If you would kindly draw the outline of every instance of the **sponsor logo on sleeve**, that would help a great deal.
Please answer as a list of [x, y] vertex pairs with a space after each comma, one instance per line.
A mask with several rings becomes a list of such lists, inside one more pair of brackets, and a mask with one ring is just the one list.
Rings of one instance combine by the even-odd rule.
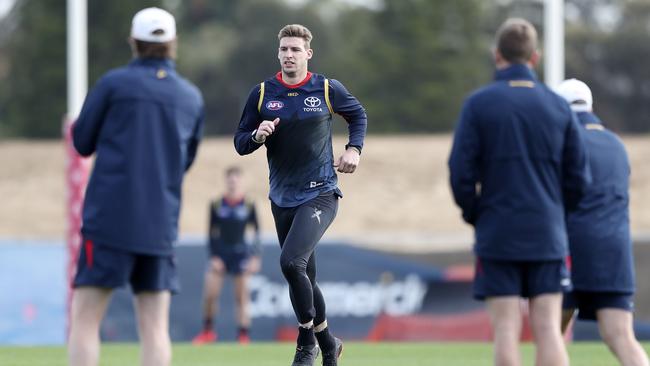
[[274, 111], [282, 109], [284, 107], [284, 103], [280, 101], [268, 101], [266, 104], [266, 109]]

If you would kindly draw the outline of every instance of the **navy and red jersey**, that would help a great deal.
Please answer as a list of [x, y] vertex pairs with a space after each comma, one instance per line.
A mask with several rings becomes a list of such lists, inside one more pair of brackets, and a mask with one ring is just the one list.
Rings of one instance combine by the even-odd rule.
[[233, 250], [237, 247], [249, 247], [245, 237], [246, 229], [249, 225], [255, 230], [255, 237], [253, 242], [250, 247], [252, 253], [259, 254], [260, 250], [259, 233], [259, 225], [254, 203], [248, 202], [244, 199], [235, 201], [231, 201], [225, 197], [211, 202], [209, 210], [210, 215], [209, 234], [210, 246], [223, 251]]
[[450, 182], [455, 200], [462, 210], [463, 218], [475, 227], [475, 251], [478, 256], [495, 260], [536, 261], [564, 259], [568, 249], [565, 212], [574, 208], [590, 182], [588, 163], [582, 128], [565, 100], [538, 81], [533, 71], [525, 64], [515, 64], [496, 72], [494, 82], [472, 94], [465, 102], [456, 130], [449, 160]]
[[240, 155], [250, 154], [262, 145], [252, 140], [254, 132], [262, 121], [280, 118], [279, 124], [272, 135], [267, 138], [265, 142], [269, 167], [270, 192], [269, 197], [278, 207], [295, 207], [316, 197], [321, 193], [338, 189], [332, 149], [332, 117], [335, 112], [340, 115], [348, 122], [349, 136], [349, 145], [362, 149], [367, 127], [367, 117], [364, 109], [357, 99], [349, 93], [340, 82], [315, 73], [308, 73], [303, 81], [294, 85], [285, 84], [280, 73], [254, 87], [250, 93], [243, 111], [239, 126], [234, 138], [235, 148]]
[[629, 187], [630, 165], [624, 145], [616, 135], [604, 127], [596, 115], [586, 112], [579, 112], [578, 117], [585, 130], [585, 140], [588, 152], [593, 182], [588, 188], [585, 195], [579, 203], [577, 209], [569, 214], [567, 220], [572, 267], [572, 280], [575, 289], [581, 291], [600, 291], [630, 293], [634, 293], [634, 268], [629, 218]]
[[204, 116], [203, 100], [199, 89], [176, 73], [173, 61], [166, 59], [147, 59], [137, 58], [124, 67], [110, 71], [101, 78], [87, 96], [80, 114], [73, 128], [73, 141], [76, 149], [83, 157], [95, 154], [96, 159], [84, 199], [82, 232], [84, 237], [97, 243], [130, 252], [154, 255], [168, 255], [172, 253], [172, 245], [177, 240], [178, 220], [181, 201], [181, 187], [184, 175], [194, 160], [201, 136]]

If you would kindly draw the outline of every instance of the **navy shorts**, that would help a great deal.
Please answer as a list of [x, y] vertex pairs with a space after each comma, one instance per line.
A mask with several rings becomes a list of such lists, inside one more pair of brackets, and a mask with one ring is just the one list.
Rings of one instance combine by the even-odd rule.
[[578, 309], [578, 319], [585, 320], [597, 320], [597, 311], [602, 309], [609, 308], [619, 309], [631, 312], [634, 310], [633, 294], [613, 292], [572, 291], [564, 294], [563, 303], [563, 309], [567, 310], [574, 309]]
[[180, 287], [176, 269], [175, 258], [171, 256], [162, 256], [146, 255], [128, 252], [101, 245], [96, 245], [92, 240], [86, 240], [82, 243], [78, 260], [76, 275], [72, 287], [83, 287], [118, 288], [130, 284], [134, 293], [156, 291], [164, 291], [168, 290], [175, 294]]
[[490, 297], [509, 296], [517, 296], [525, 298], [532, 298], [539, 295], [565, 292], [570, 290], [571, 282], [564, 260], [542, 261], [505, 261], [477, 258], [474, 285], [474, 297], [480, 301]]
[[227, 273], [233, 275], [239, 275], [245, 272], [248, 262], [248, 261], [251, 256], [248, 250], [241, 251], [233, 250], [227, 251], [220, 251], [213, 253], [212, 257], [216, 257], [220, 258], [223, 262]]

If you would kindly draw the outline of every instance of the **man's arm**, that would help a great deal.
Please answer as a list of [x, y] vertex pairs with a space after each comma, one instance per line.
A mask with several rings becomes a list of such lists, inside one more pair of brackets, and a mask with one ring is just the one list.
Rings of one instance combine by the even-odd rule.
[[250, 203], [250, 212], [248, 220], [248, 223], [252, 225], [254, 230], [254, 236], [252, 244], [252, 251], [254, 255], [260, 255], [261, 253], [260, 229], [256, 208], [254, 203]]
[[461, 115], [454, 134], [454, 139], [452, 148], [448, 163], [450, 174], [450, 182], [455, 201], [462, 211], [462, 217], [468, 223], [473, 225], [477, 218], [476, 215], [478, 197], [477, 186], [479, 182], [478, 175], [478, 163], [480, 151], [480, 143], [479, 136], [471, 109], [469, 103], [466, 102], [461, 112]]
[[208, 236], [211, 243], [213, 243], [217, 241], [220, 235], [219, 222], [219, 218], [216, 212], [217, 201], [212, 201], [209, 205], [209, 223]]
[[358, 165], [360, 160], [360, 155], [362, 151], [367, 130], [367, 116], [365, 110], [358, 100], [337, 80], [330, 79], [330, 91], [332, 107], [333, 111], [343, 117], [348, 122], [349, 138], [345, 153], [339, 159], [337, 163], [338, 171], [344, 173], [353, 173]]
[[72, 133], [74, 146], [78, 153], [83, 156], [90, 156], [95, 152], [98, 139], [110, 98], [110, 88], [105, 77], [98, 81], [96, 85], [87, 96], [85, 100], [79, 116], [73, 126]]
[[190, 168], [194, 161], [197, 153], [198, 149], [203, 133], [205, 115], [205, 111], [204, 106], [202, 101], [201, 103], [201, 109], [198, 117], [191, 137], [188, 143], [187, 152], [187, 160], [185, 168], [186, 172]]
[[348, 146], [353, 146], [358, 148], [360, 152], [363, 147], [367, 129], [367, 116], [365, 110], [359, 101], [338, 81], [334, 79], [330, 79], [330, 88], [332, 107], [333, 111], [343, 117], [348, 122], [349, 138]]
[[260, 95], [260, 86], [258, 85], [252, 89], [249, 95], [241, 117], [239, 125], [234, 137], [235, 150], [241, 155], [246, 155], [253, 152], [263, 145], [263, 141], [257, 140], [258, 142], [254, 141], [255, 133], [262, 120], [257, 107]]
[[578, 121], [575, 114], [571, 112], [571, 120], [567, 128], [565, 135], [565, 143], [563, 153], [563, 188], [565, 209], [570, 212], [576, 209], [579, 202], [585, 194], [586, 190], [591, 183], [591, 172], [588, 161], [588, 156], [584, 139], [584, 130]]

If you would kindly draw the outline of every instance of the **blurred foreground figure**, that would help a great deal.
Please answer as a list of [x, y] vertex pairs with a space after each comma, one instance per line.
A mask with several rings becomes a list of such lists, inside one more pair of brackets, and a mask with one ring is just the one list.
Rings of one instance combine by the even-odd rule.
[[171, 364], [171, 348], [168, 325], [170, 294], [178, 290], [173, 244], [176, 240], [183, 176], [195, 159], [203, 124], [203, 101], [198, 89], [175, 72], [173, 59], [176, 51], [176, 25], [172, 15], [159, 8], [146, 8], [133, 17], [130, 42], [135, 58], [126, 66], [110, 71], [101, 78], [87, 97], [73, 131], [74, 146], [82, 156], [96, 155], [95, 165], [87, 189], [83, 208], [82, 243], [74, 285], [68, 353], [70, 366], [91, 366], [99, 364], [99, 328], [113, 289], [129, 284], [135, 296], [138, 332], [141, 343], [141, 364], [145, 366], [165, 366]]
[[540, 58], [537, 48], [537, 32], [527, 20], [510, 18], [499, 29], [496, 36], [495, 64], [495, 81], [473, 93], [465, 102], [455, 133], [449, 164], [451, 185], [456, 203], [460, 206], [464, 220], [475, 228], [476, 274], [474, 284], [474, 297], [486, 301], [493, 329], [494, 345], [494, 361], [496, 365], [521, 365], [519, 345], [522, 322], [521, 298], [528, 299], [530, 311], [529, 319], [536, 348], [536, 366], [568, 366], [568, 358], [560, 329], [562, 290], [571, 283], [564, 262], [568, 247], [565, 222], [565, 210], [572, 210], [582, 197], [590, 179], [581, 127], [566, 101], [538, 81], [533, 69]]
[[[203, 329], [193, 340], [193, 344], [203, 344], [217, 341], [217, 335], [214, 329], [215, 314], [219, 306], [219, 299], [225, 275], [230, 274], [234, 277], [234, 281], [238, 330], [238, 341], [243, 344], [250, 343], [249, 332], [251, 322], [248, 307], [250, 300], [250, 294], [248, 290], [248, 282], [250, 274], [260, 271], [260, 256], [259, 227], [257, 215], [254, 203], [246, 200], [242, 180], [242, 171], [237, 167], [232, 167], [226, 170], [226, 191], [223, 197], [210, 203], [209, 212], [210, 221], [209, 228], [209, 252], [210, 260], [205, 274], [203, 300]], [[255, 233], [253, 243], [246, 242], [246, 228], [251, 226]]]
[[[282, 271], [289, 285], [292, 304], [299, 324], [294, 366], [312, 365], [321, 348], [323, 355], [323, 365], [335, 366], [343, 348], [341, 341], [330, 334], [327, 323], [324, 298], [316, 281], [316, 261], [314, 251], [319, 241], [336, 216], [338, 201], [342, 194], [338, 188], [336, 171], [343, 173], [353, 173], [358, 166], [367, 126], [365, 110], [340, 82], [308, 71], [308, 62], [314, 53], [310, 46], [312, 34], [305, 26], [294, 24], [280, 29], [278, 55], [281, 71], [253, 88], [248, 97], [234, 141], [237, 152], [242, 155], [249, 154], [266, 145], [270, 176], [270, 199], [281, 251], [280, 263]], [[341, 157], [334, 161], [332, 147], [332, 118], [334, 113], [340, 114], [348, 122], [349, 140]]]
[[616, 135], [605, 128], [600, 120], [592, 111], [593, 100], [591, 90], [584, 82], [571, 78], [559, 85], [556, 91], [570, 103], [585, 131], [585, 139], [593, 182], [575, 210], [568, 215], [567, 225], [569, 237], [571, 272], [573, 291], [565, 294], [562, 326], [565, 331], [577, 311], [578, 319], [597, 320], [601, 337], [624, 366], [645, 366], [649, 365], [647, 355], [636, 339], [633, 328], [633, 297], [635, 289], [635, 278], [629, 218], [629, 186], [630, 166], [624, 145]]

